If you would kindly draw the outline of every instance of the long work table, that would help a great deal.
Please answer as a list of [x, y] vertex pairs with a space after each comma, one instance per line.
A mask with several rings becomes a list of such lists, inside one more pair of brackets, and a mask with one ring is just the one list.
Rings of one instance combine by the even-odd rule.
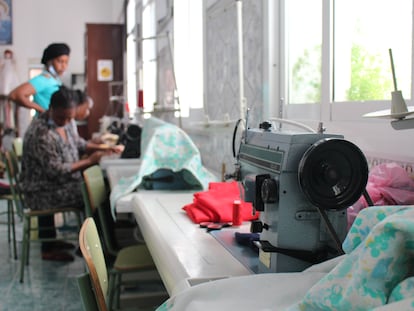
[[[132, 176], [138, 172], [140, 165], [140, 161], [136, 159], [108, 159], [105, 161], [101, 161], [100, 165], [105, 174], [107, 178], [111, 189], [117, 184], [120, 179], [124, 177], [126, 178]], [[132, 207], [131, 200], [134, 194], [129, 194], [117, 200], [116, 207], [117, 213], [132, 213]]]
[[[216, 238], [198, 225], [193, 223], [181, 208], [193, 200], [193, 192], [169, 191], [140, 191], [132, 194], [131, 203], [132, 209], [143, 236], [149, 249], [169, 295], [173, 295], [194, 285], [218, 279], [252, 274], [252, 271], [235, 258]], [[248, 228], [246, 224], [240, 227], [221, 229], [230, 231], [247, 232]]]
[[[150, 251], [165, 286], [169, 294], [173, 295], [192, 286], [213, 280], [235, 276], [249, 275], [253, 273], [248, 264], [240, 262], [216, 236], [209, 233], [197, 224], [193, 223], [182, 208], [186, 204], [191, 203], [193, 199], [193, 191], [169, 191], [141, 190], [128, 194], [117, 201], [116, 206], [117, 214], [124, 213], [133, 213], [139, 226], [143, 237]], [[139, 163], [126, 160], [122, 162], [118, 162], [103, 166], [111, 188], [115, 185], [121, 177], [127, 177], [136, 173], [139, 169]], [[234, 236], [234, 232], [248, 232], [249, 228], [247, 223], [239, 227], [223, 228], [221, 232], [229, 241]]]

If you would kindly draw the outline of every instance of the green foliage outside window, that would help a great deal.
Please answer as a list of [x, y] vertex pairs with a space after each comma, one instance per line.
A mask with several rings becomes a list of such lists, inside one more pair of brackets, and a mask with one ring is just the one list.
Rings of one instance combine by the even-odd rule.
[[351, 61], [351, 85], [347, 92], [347, 99], [350, 101], [377, 100], [389, 99], [393, 88], [392, 83], [392, 76], [389, 69], [389, 64], [384, 64], [379, 56], [370, 54], [362, 47], [357, 45], [352, 46]]
[[[379, 100], [389, 99], [393, 89], [391, 72], [389, 68], [389, 64], [384, 64], [379, 55], [374, 55], [358, 45], [353, 45], [351, 55], [351, 65], [350, 86], [346, 92], [346, 100], [351, 101], [356, 101]], [[321, 47], [317, 46], [312, 50], [305, 49], [303, 55], [297, 59], [292, 68], [292, 73], [290, 97], [290, 103], [319, 103], [321, 99]]]
[[319, 45], [312, 50], [305, 49], [302, 56], [296, 61], [292, 69], [292, 77], [290, 97], [290, 103], [319, 103], [321, 99], [321, 49]]

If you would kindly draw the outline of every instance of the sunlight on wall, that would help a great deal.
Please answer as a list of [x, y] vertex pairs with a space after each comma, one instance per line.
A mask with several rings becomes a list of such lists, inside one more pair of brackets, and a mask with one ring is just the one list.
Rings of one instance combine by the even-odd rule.
[[189, 108], [203, 108], [203, 43], [202, 12], [203, 6], [201, 1], [182, 0], [174, 1], [174, 49], [175, 71], [178, 94], [180, 101], [182, 117], [189, 117]]
[[155, 13], [155, 2], [149, 2], [148, 4], [144, 4], [142, 20], [142, 35], [143, 39], [142, 44], [143, 77], [142, 81], [143, 85], [142, 88], [144, 91], [144, 111], [153, 111], [153, 106], [156, 101], [157, 96], [156, 91], [156, 85], [157, 81], [156, 76], [157, 63], [156, 61], [157, 57], [156, 52], [156, 40], [149, 39], [144, 41], [145, 38], [153, 38], [156, 34], [156, 29], [155, 22], [156, 18]]
[[130, 115], [135, 115], [137, 108], [137, 77], [136, 72], [137, 68], [136, 55], [136, 39], [135, 35], [136, 29], [135, 30], [136, 25], [135, 6], [135, 1], [129, 1], [127, 7], [127, 39], [126, 46], [127, 50], [126, 57], [126, 69], [127, 81], [126, 85], [127, 95], [127, 102], [129, 106]]

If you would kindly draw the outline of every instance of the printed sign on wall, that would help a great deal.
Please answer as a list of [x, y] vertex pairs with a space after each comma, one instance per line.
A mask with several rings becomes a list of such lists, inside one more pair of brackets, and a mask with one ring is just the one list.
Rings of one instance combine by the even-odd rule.
[[111, 60], [98, 60], [97, 63], [97, 77], [98, 81], [112, 81], [113, 79], [113, 61]]

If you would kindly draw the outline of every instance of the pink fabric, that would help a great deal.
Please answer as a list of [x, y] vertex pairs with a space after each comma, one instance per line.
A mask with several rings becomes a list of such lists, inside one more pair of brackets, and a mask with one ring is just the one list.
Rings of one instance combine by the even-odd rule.
[[209, 191], [198, 192], [194, 194], [193, 202], [184, 206], [183, 209], [194, 223], [198, 223], [206, 221], [217, 222], [232, 222], [233, 205], [234, 200], [241, 200], [241, 216], [243, 221], [258, 219], [259, 213], [252, 215], [252, 204], [248, 202], [245, 202], [240, 199], [240, 191], [238, 183], [234, 181], [235, 182], [219, 182], [209, 183]]
[[[414, 204], [414, 181], [402, 167], [396, 163], [385, 163], [373, 167], [370, 172], [366, 189], [372, 200], [375, 205], [409, 205]], [[360, 210], [368, 207], [368, 204], [362, 195], [361, 198], [352, 206], [348, 208], [348, 227], [350, 227]]]

